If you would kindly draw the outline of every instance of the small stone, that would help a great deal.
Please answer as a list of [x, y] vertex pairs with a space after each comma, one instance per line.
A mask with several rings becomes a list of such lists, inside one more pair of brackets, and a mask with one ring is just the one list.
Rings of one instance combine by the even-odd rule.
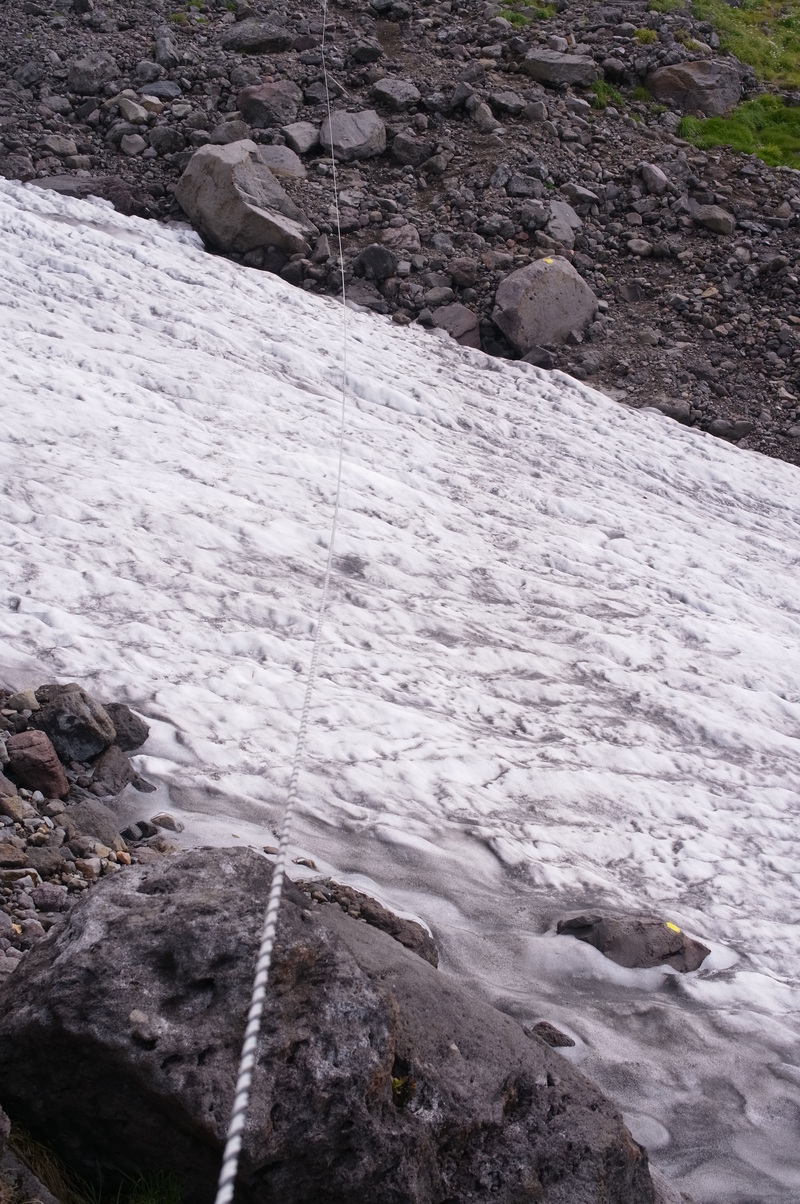
[[148, 118], [148, 113], [144, 106], [124, 96], [118, 97], [118, 106], [121, 114], [125, 120], [135, 124], [147, 124]]
[[120, 148], [123, 153], [131, 157], [134, 157], [140, 154], [146, 149], [148, 144], [142, 136], [137, 133], [132, 135], [123, 135], [120, 141]]
[[184, 824], [169, 813], [163, 812], [152, 817], [150, 822], [157, 827], [179, 833], [184, 830]]
[[642, 257], [647, 257], [651, 255], [653, 248], [651, 243], [644, 239], [639, 238], [635, 238], [628, 241], [627, 248], [631, 254]]
[[33, 689], [28, 689], [13, 694], [5, 701], [4, 706], [9, 710], [20, 712], [24, 710], [37, 711], [41, 708]]
[[325, 149], [332, 152], [336, 159], [346, 163], [371, 157], [382, 154], [386, 147], [386, 127], [373, 109], [355, 113], [335, 112], [331, 117], [324, 120], [320, 130], [320, 141]]
[[415, 105], [421, 98], [420, 92], [411, 81], [394, 78], [386, 78], [377, 82], [371, 89], [371, 96], [377, 103], [382, 104], [395, 111], [403, 111]]
[[663, 170], [657, 166], [652, 164], [647, 163], [642, 166], [642, 178], [647, 190], [651, 195], [660, 196], [664, 194], [669, 187], [669, 180]]
[[75, 866], [78, 872], [88, 881], [94, 881], [100, 876], [102, 868], [100, 857], [75, 858]]
[[9, 756], [9, 770], [18, 784], [31, 790], [40, 789], [48, 797], [65, 797], [69, 791], [69, 783], [52, 742], [43, 731], [30, 730], [9, 736], [6, 745]]

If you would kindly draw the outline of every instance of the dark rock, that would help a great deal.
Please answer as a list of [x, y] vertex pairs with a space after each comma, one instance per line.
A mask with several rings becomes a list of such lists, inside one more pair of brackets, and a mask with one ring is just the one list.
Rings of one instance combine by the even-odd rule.
[[570, 1037], [559, 1030], [547, 1021], [540, 1021], [534, 1025], [529, 1029], [526, 1027], [525, 1031], [537, 1037], [548, 1045], [555, 1048], [572, 1047], [575, 1045], [575, 1041]]
[[553, 353], [540, 346], [535, 346], [522, 357], [522, 361], [536, 367], [551, 370], [557, 366], [557, 358]]
[[[306, 897], [289, 884], [284, 895], [238, 1182], [242, 1197], [252, 1201], [357, 1201], [361, 1204], [489, 1198], [500, 1204], [654, 1204], [647, 1158], [598, 1089], [541, 1042], [532, 1042], [512, 1019], [484, 1004], [374, 927], [353, 920], [336, 907], [309, 908]], [[0, 1073], [5, 1101], [30, 1129], [86, 1173], [109, 1177], [166, 1171], [178, 1176], [185, 1198], [199, 1204], [213, 1199], [249, 999], [254, 958], [272, 870], [267, 861], [248, 850], [213, 849], [182, 854], [102, 880], [22, 962], [0, 992]]]
[[63, 867], [64, 863], [60, 850], [46, 847], [27, 847], [25, 865], [31, 867], [37, 871], [42, 878], [47, 878], [59, 875]]
[[387, 248], [378, 244], [371, 244], [362, 250], [353, 261], [353, 270], [357, 276], [365, 276], [369, 279], [382, 280], [387, 279], [395, 274], [397, 261], [395, 255]]
[[650, 402], [651, 406], [670, 418], [685, 425], [689, 425], [691, 417], [691, 406], [688, 400], [681, 398], [666, 398], [664, 399], [656, 399]]
[[9, 759], [7, 771], [19, 786], [33, 791], [39, 790], [47, 797], [65, 797], [69, 791], [69, 784], [55, 747], [46, 733], [37, 729], [10, 735], [6, 742]]
[[248, 19], [234, 25], [221, 39], [223, 49], [244, 53], [262, 54], [290, 50], [294, 39], [292, 34], [285, 28], [255, 19]]
[[400, 132], [394, 139], [391, 146], [391, 154], [400, 164], [419, 167], [434, 155], [436, 150], [436, 143], [426, 140], [420, 139], [412, 135]]
[[182, 150], [186, 145], [185, 138], [181, 131], [173, 126], [165, 124], [155, 126], [149, 131], [148, 136], [149, 143], [158, 154], [162, 156], [176, 153]]
[[[459, 345], [477, 348], [481, 346], [479, 323], [478, 315], [466, 306], [457, 302], [450, 304], [443, 304], [432, 310], [432, 319], [435, 327], [445, 330]], [[426, 294], [427, 301], [430, 294]], [[446, 290], [452, 294], [451, 290]]]
[[68, 74], [67, 81], [69, 90], [80, 95], [87, 95], [96, 94], [101, 86], [108, 81], [118, 76], [119, 70], [116, 61], [108, 52], [102, 50], [90, 53], [80, 59], [74, 60], [68, 64]]
[[31, 716], [30, 725], [47, 734], [60, 758], [65, 763], [76, 761], [82, 762], [98, 755], [115, 740], [116, 732], [112, 721], [102, 706], [75, 682], [62, 685], [57, 684], [41, 687], [35, 692], [42, 708]]
[[63, 817], [59, 817], [59, 822], [69, 822], [74, 832], [90, 838], [93, 844], [99, 842], [113, 848], [118, 838], [118, 819], [110, 808], [87, 793], [82, 792], [79, 801], [69, 805]]
[[299, 87], [290, 80], [277, 81], [246, 87], [237, 97], [237, 105], [245, 121], [255, 128], [268, 128], [272, 126], [289, 124], [295, 121], [298, 110], [303, 100], [303, 95]]
[[597, 914], [583, 914], [558, 921], [557, 930], [559, 935], [573, 936], [593, 946], [615, 963], [628, 968], [645, 968], [668, 965], [683, 973], [696, 970], [711, 951], [707, 947], [687, 936], [675, 925], [655, 917], [616, 917]]
[[180, 62], [180, 52], [174, 40], [173, 31], [167, 26], [162, 26], [155, 31], [155, 62], [161, 67], [168, 70], [178, 66]]
[[590, 85], [603, 74], [593, 58], [586, 56], [569, 54], [544, 48], [534, 48], [527, 53], [521, 64], [523, 73], [542, 83], [554, 85], [566, 84], [581, 85]]
[[386, 127], [374, 110], [365, 110], [357, 113], [334, 112], [330, 119], [326, 118], [320, 130], [320, 140], [323, 147], [334, 155], [336, 159], [346, 163], [373, 157], [382, 153], [386, 146]]
[[276, 247], [289, 255], [310, 253], [309, 239], [319, 233], [287, 194], [269, 169], [254, 142], [244, 140], [224, 146], [204, 146], [194, 154], [176, 187], [175, 197], [192, 221], [212, 244], [223, 250], [244, 253], [259, 247]]
[[176, 81], [165, 79], [142, 85], [137, 89], [139, 95], [151, 96], [161, 101], [168, 102], [179, 98], [182, 94], [182, 88]]
[[596, 312], [597, 300], [590, 288], [567, 260], [558, 255], [538, 260], [512, 273], [502, 281], [497, 291], [493, 320], [517, 350], [525, 354], [536, 346], [552, 343], [563, 343], [573, 330], [583, 330]]
[[119, 794], [137, 776], [127, 756], [118, 745], [114, 744], [103, 753], [96, 762], [90, 792], [98, 797], [106, 797]]
[[37, 909], [44, 912], [63, 912], [68, 906], [67, 887], [51, 883], [43, 883], [42, 885], [34, 888], [30, 894]]
[[116, 734], [114, 743], [125, 752], [130, 752], [139, 749], [146, 741], [149, 735], [150, 728], [145, 721], [124, 703], [105, 703], [104, 708], [115, 728]]
[[685, 112], [701, 111], [707, 116], [720, 116], [729, 112], [741, 99], [741, 75], [735, 60], [696, 60], [660, 67], [647, 76], [646, 84], [656, 100], [669, 104]]

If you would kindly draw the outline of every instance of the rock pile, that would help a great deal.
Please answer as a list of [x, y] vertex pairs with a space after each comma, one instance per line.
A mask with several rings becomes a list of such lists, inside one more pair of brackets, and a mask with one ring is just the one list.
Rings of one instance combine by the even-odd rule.
[[[146, 792], [155, 789], [136, 773], [126, 753], [140, 749], [150, 732], [146, 723], [123, 703], [101, 704], [77, 684], [50, 684], [16, 693], [0, 692], [0, 977], [14, 971], [25, 952], [36, 945], [89, 886], [137, 860], [158, 856], [169, 848], [156, 823], [148, 822], [134, 831], [126, 830], [131, 849], [120, 831], [114, 802], [128, 784]], [[168, 815], [155, 816], [163, 828], [175, 823]]]
[[[333, 122], [326, 122], [320, 19], [293, 0], [267, 4], [200, 0], [177, 9], [161, 0], [88, 0], [52, 7], [48, 0], [7, 0], [0, 10], [0, 174], [75, 193], [104, 195], [125, 212], [195, 221], [212, 245], [251, 267], [268, 270], [311, 292], [334, 293], [341, 283], [332, 217], [330, 146], [339, 160], [346, 277], [352, 301], [396, 320], [440, 327], [466, 345], [568, 371], [633, 406], [646, 405], [732, 441], [800, 463], [800, 257], [798, 176], [731, 152], [700, 153], [674, 134], [682, 112], [725, 112], [756, 85], [751, 71], [720, 50], [714, 27], [681, 12], [649, 12], [646, 0], [598, 6], [593, 0], [515, 12], [478, 0], [375, 0], [363, 6], [344, 0], [332, 7], [328, 44]], [[498, 293], [512, 276], [549, 257], [569, 263], [597, 300], [532, 347], [509, 338]], [[363, 255], [378, 248], [392, 257], [365, 271]], [[256, 183], [254, 195], [235, 178], [234, 159]], [[206, 188], [221, 175], [223, 200], [209, 203]], [[598, 79], [614, 104], [592, 108]], [[633, 97], [645, 85], [662, 106]]]

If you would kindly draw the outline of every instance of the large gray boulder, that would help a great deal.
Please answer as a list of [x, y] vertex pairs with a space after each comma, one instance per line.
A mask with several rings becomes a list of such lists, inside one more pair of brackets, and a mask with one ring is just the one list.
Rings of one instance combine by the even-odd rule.
[[237, 105], [245, 121], [255, 128], [268, 128], [275, 125], [282, 125], [294, 122], [303, 99], [303, 95], [299, 87], [289, 79], [253, 85], [245, 88], [238, 94]]
[[119, 74], [119, 69], [116, 62], [109, 52], [103, 51], [97, 51], [88, 54], [82, 58], [68, 62], [67, 86], [69, 90], [80, 95], [91, 95], [97, 92], [103, 84]]
[[386, 127], [374, 110], [365, 110], [355, 113], [335, 112], [330, 119], [326, 118], [320, 127], [320, 140], [324, 149], [329, 152], [332, 150], [337, 161], [348, 162], [369, 158], [383, 153], [386, 147]]
[[[316, 905], [290, 885], [284, 898], [235, 1196], [243, 1204], [357, 1201], [361, 1204], [435, 1204], [455, 1200], [507, 1204], [654, 1204], [647, 1157], [597, 1087], [515, 1021], [482, 1002], [386, 934], [332, 906]], [[213, 1199], [249, 1000], [254, 959], [271, 873], [269, 862], [251, 850], [194, 850], [101, 881], [24, 960], [0, 992], [0, 1078], [5, 1106], [84, 1173], [113, 1177], [167, 1171], [179, 1177], [185, 1200], [205, 1204]]]
[[597, 307], [597, 300], [591, 289], [567, 260], [558, 256], [548, 256], [512, 273], [503, 280], [497, 290], [493, 320], [517, 350], [523, 354], [538, 346], [564, 342], [571, 331], [583, 329], [592, 319]]
[[212, 244], [224, 251], [244, 253], [259, 247], [276, 247], [288, 254], [310, 252], [309, 240], [319, 232], [288, 196], [265, 162], [256, 144], [248, 139], [226, 145], [205, 145], [193, 155], [175, 189], [175, 197], [192, 222]]
[[685, 112], [701, 111], [707, 116], [719, 116], [727, 114], [740, 100], [742, 91], [741, 76], [736, 60], [696, 60], [660, 67], [646, 77], [646, 85], [656, 100]]
[[561, 84], [590, 85], [602, 75], [601, 69], [592, 57], [570, 54], [543, 48], [536, 48], [528, 51], [521, 64], [521, 71], [539, 82], [556, 86]]

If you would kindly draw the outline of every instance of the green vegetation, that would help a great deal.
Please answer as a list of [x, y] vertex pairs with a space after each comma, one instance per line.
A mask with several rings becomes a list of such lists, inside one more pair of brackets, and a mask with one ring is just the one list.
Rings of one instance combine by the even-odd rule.
[[677, 11], [686, 7], [685, 0], [650, 0], [648, 7], [648, 11], [666, 13]]
[[800, 0], [742, 0], [740, 7], [732, 8], [722, 0], [694, 0], [693, 11], [698, 18], [712, 23], [720, 38], [722, 48], [728, 50], [753, 67], [760, 78], [793, 86], [800, 86]]
[[658, 41], [658, 34], [656, 30], [644, 27], [636, 29], [635, 37], [641, 44], [652, 44]]
[[800, 168], [800, 108], [788, 106], [780, 96], [763, 95], [738, 105], [729, 116], [703, 119], [683, 117], [679, 129], [679, 135], [703, 149], [719, 146], [728, 146], [738, 151], [755, 154], [771, 166], [783, 165]]
[[126, 1176], [124, 1185], [114, 1190], [103, 1189], [102, 1183], [92, 1184], [75, 1175], [51, 1149], [14, 1123], [8, 1145], [48, 1190], [63, 1204], [181, 1204], [180, 1191], [173, 1176], [161, 1174], [146, 1178], [142, 1176], [135, 1179]]
[[648, 103], [652, 102], [652, 96], [648, 89], [642, 85], [638, 85], [631, 90], [630, 97], [632, 101], [640, 103]]
[[620, 92], [604, 80], [598, 80], [593, 84], [592, 89], [594, 94], [590, 102], [593, 108], [600, 109], [605, 109], [610, 104], [616, 107], [621, 107], [624, 103], [624, 98]]
[[501, 15], [515, 27], [520, 28], [528, 25], [533, 20], [547, 20], [556, 15], [556, 6], [552, 4], [540, 5], [534, 0], [518, 0], [513, 4], [508, 4], [501, 9]]

